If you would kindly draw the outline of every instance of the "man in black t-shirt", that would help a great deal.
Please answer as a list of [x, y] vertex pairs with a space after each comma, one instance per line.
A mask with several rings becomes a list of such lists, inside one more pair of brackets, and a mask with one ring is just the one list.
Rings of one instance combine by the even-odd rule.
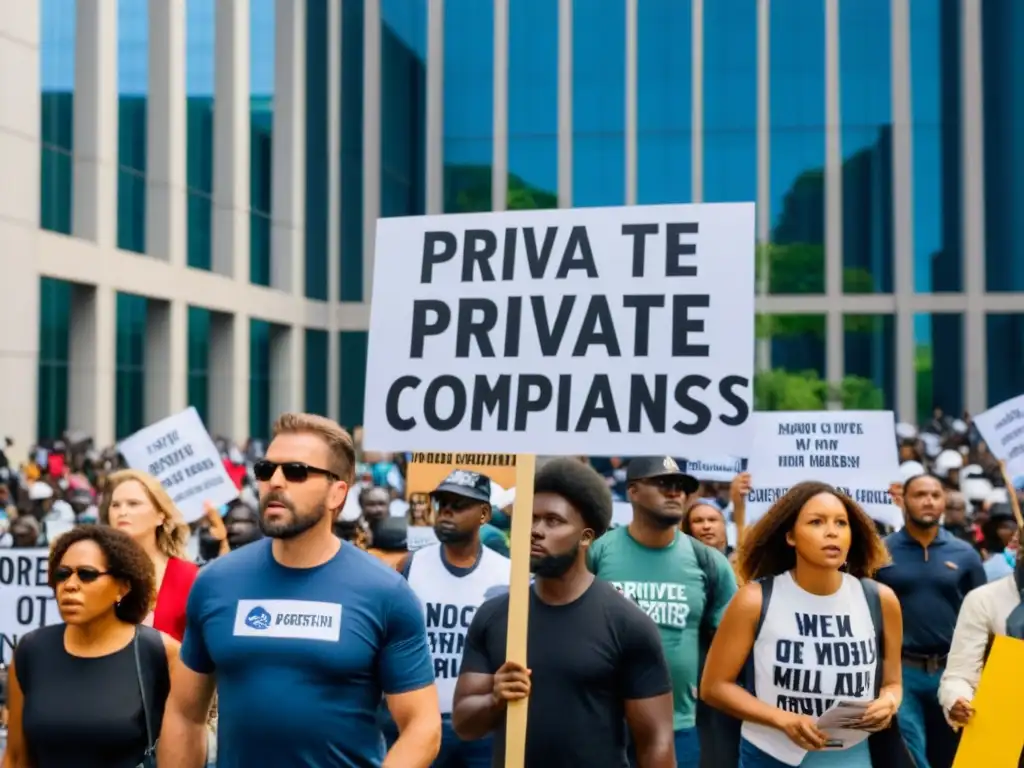
[[493, 767], [504, 766], [506, 703], [529, 697], [525, 766], [585, 766], [589, 768], [627, 768], [627, 725], [635, 745], [638, 768], [675, 768], [671, 682], [657, 627], [643, 611], [608, 583], [596, 580], [586, 567], [586, 548], [609, 528], [613, 500], [605, 482], [592, 468], [573, 460], [555, 460], [543, 466], [536, 474], [531, 545], [531, 569], [536, 577], [531, 593], [527, 648], [529, 669], [505, 660], [509, 602], [507, 594], [487, 601], [477, 611], [468, 630], [460, 674], [454, 695], [453, 726], [459, 737], [470, 741], [494, 732]]

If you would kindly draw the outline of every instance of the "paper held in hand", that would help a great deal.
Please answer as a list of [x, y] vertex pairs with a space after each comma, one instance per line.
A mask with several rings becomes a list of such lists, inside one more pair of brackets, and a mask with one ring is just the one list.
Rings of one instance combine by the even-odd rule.
[[870, 732], [856, 728], [860, 722], [870, 703], [866, 701], [841, 701], [825, 712], [816, 722], [817, 727], [825, 733], [828, 739], [824, 749], [830, 751], [846, 750], [860, 743], [870, 736]]

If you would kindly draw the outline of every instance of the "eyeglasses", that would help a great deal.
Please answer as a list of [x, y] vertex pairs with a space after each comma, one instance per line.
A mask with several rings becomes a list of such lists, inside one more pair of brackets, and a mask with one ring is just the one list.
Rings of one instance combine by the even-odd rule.
[[113, 575], [107, 571], [103, 571], [87, 566], [75, 567], [65, 566], [61, 566], [54, 570], [53, 578], [56, 583], [62, 583], [66, 581], [73, 575], [77, 575], [79, 581], [85, 584], [93, 583], [102, 576]]
[[338, 479], [337, 475], [331, 471], [316, 467], [300, 462], [287, 462], [279, 463], [263, 459], [256, 462], [253, 467], [253, 472], [256, 479], [261, 482], [269, 482], [279, 467], [281, 469], [286, 481], [292, 483], [301, 483], [306, 481], [310, 474], [318, 474], [336, 480]]

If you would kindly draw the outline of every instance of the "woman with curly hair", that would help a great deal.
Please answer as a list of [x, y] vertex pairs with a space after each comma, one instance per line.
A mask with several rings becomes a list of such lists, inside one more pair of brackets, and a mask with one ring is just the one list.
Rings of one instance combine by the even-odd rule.
[[[863, 768], [894, 768], [904, 764], [905, 748], [885, 738], [886, 757], [872, 761], [876, 750], [867, 740], [868, 734], [883, 731], [899, 740], [898, 732], [890, 727], [902, 697], [901, 667], [902, 619], [899, 603], [892, 590], [869, 579], [878, 569], [888, 563], [888, 553], [869, 516], [849, 497], [823, 482], [803, 482], [791, 488], [747, 534], [737, 564], [745, 583], [729, 605], [710, 649], [701, 684], [701, 698], [742, 721], [740, 768], [780, 768], [784, 766]], [[816, 721], [839, 702], [852, 703], [850, 731], [826, 733]]]
[[140, 470], [128, 469], [116, 472], [109, 477], [100, 511], [100, 522], [125, 532], [140, 544], [153, 563], [157, 596], [152, 614], [144, 618], [143, 622], [169, 635], [180, 642], [184, 635], [187, 598], [199, 568], [186, 557], [186, 546], [190, 533], [189, 527], [162, 485], [152, 476]]
[[179, 644], [174, 640], [139, 623], [149, 612], [155, 593], [153, 564], [141, 547], [125, 533], [103, 526], [81, 526], [57, 538], [49, 557], [48, 581], [64, 624], [45, 626], [26, 634], [16, 647], [9, 677], [9, 738], [4, 768], [136, 768], [153, 751], [170, 685], [170, 670], [177, 662]]

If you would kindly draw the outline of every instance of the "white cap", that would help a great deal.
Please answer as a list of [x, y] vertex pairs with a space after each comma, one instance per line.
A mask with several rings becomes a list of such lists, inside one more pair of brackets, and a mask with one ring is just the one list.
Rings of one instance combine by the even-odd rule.
[[957, 451], [948, 449], [941, 452], [938, 456], [935, 461], [934, 467], [936, 474], [944, 477], [948, 475], [951, 470], [959, 469], [963, 467], [964, 460], [962, 455]]
[[977, 464], [971, 464], [963, 467], [960, 473], [961, 478], [963, 479], [971, 477], [980, 477], [984, 475], [983, 468]]
[[952, 428], [955, 433], [960, 434], [965, 434], [968, 430], [968, 426], [965, 421], [961, 419], [957, 419], [952, 422]]
[[993, 487], [990, 481], [982, 477], [973, 476], [965, 478], [961, 482], [961, 491], [966, 499], [972, 502], [980, 502], [985, 500], [993, 491]]
[[896, 436], [900, 439], [912, 439], [918, 436], [918, 429], [911, 424], [904, 422], [896, 423], [895, 430]]
[[34, 482], [29, 488], [29, 499], [32, 501], [41, 501], [52, 498], [54, 492], [52, 487], [46, 483], [42, 482]]
[[1002, 487], [993, 488], [984, 499], [984, 504], [991, 505], [1009, 502], [1009, 496], [1006, 488]]
[[926, 473], [925, 467], [921, 463], [911, 460], [902, 463], [899, 468], [901, 478], [904, 483], [911, 478]]
[[933, 458], [941, 452], [941, 440], [939, 436], [932, 433], [925, 432], [920, 434], [920, 438], [924, 446], [927, 457]]

